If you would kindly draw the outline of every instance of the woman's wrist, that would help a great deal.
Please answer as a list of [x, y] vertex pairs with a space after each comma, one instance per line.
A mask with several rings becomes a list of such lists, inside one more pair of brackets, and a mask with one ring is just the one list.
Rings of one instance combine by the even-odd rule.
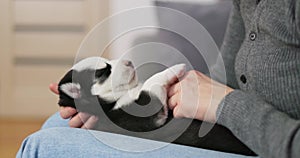
[[223, 107], [225, 102], [225, 98], [231, 93], [235, 90], [229, 87], [227, 87], [225, 96], [224, 96], [217, 106], [214, 113], [215, 117], [214, 115], [214, 122], [218, 122], [217, 121], [221, 112], [222, 108]]

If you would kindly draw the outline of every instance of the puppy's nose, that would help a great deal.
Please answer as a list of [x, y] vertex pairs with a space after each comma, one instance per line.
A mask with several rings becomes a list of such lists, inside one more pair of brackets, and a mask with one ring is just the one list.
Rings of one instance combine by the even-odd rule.
[[123, 62], [125, 66], [132, 67], [133, 67], [133, 63], [132, 62], [128, 60], [124, 60]]

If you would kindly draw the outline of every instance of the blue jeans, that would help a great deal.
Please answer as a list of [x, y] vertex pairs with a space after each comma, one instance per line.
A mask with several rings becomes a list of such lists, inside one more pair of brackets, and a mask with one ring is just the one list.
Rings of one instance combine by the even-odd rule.
[[111, 157], [109, 158], [153, 157], [160, 157], [167, 158], [171, 157], [190, 158], [194, 157], [201, 158], [250, 158], [245, 156], [202, 149], [179, 145], [166, 143], [132, 137], [97, 131], [72, 128], [68, 128], [68, 120], [62, 120], [57, 112], [45, 122], [41, 130], [27, 137], [23, 142], [17, 154], [17, 158], [25, 157], [23, 158], [31, 157], [54, 158], [65, 157], [63, 158], [73, 157], [83, 157], [94, 158], [92, 157], [102, 158]]

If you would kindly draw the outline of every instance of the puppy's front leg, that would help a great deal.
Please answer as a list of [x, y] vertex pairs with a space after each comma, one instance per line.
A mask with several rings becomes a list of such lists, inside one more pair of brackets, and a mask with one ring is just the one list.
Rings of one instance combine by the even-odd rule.
[[[169, 85], [174, 83], [176, 80], [184, 75], [186, 68], [185, 69], [186, 65], [184, 64], [177, 64], [165, 70], [154, 75], [148, 79], [146, 81], [143, 85], [142, 88], [142, 90], [150, 92], [152, 92], [152, 94], [156, 94], [158, 96], [162, 95], [160, 89], [163, 88], [166, 92], [166, 89]], [[165, 92], [163, 93], [166, 94]]]
[[154, 75], [147, 80], [146, 81], [144, 84], [143, 89], [145, 89], [145, 90], [153, 86], [154, 85], [167, 86], [171, 84], [177, 80], [179, 78], [183, 76], [186, 70], [186, 65], [184, 64], [177, 64], [165, 70]]
[[147, 80], [146, 81], [143, 86], [142, 85], [141, 91], [149, 92], [150, 94], [155, 96], [159, 99], [163, 106], [163, 112], [159, 113], [158, 116], [156, 123], [159, 126], [164, 124], [168, 116], [167, 99], [167, 90], [168, 86], [176, 81], [176, 80], [184, 75], [186, 65], [184, 64], [179, 64], [171, 67], [161, 72], [154, 75]]

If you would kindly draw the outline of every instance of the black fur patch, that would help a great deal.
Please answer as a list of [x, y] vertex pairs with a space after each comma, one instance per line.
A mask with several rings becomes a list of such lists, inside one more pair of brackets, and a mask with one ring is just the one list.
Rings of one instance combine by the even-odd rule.
[[144, 91], [142, 91], [139, 96], [139, 97], [135, 102], [139, 105], [143, 106], [144, 105], [148, 105], [151, 101], [151, 97], [148, 92]]
[[62, 91], [60, 87], [62, 87], [60, 86], [67, 83], [71, 83], [72, 82], [72, 78], [73, 70], [71, 70], [66, 73], [66, 74], [61, 80], [58, 85], [59, 97], [59, 103], [58, 101], [59, 106], [64, 106], [64, 107], [68, 106], [71, 107], [76, 108], [75, 105], [74, 99], [69, 96]]
[[[92, 95], [91, 92], [91, 88], [95, 81], [99, 83], [100, 84], [102, 83], [110, 76], [111, 72], [111, 65], [107, 64], [106, 63], [106, 67], [102, 69], [95, 70], [89, 69], [83, 70], [81, 71], [71, 70], [63, 77], [59, 83], [58, 87], [59, 95], [59, 103], [58, 101], [59, 106], [68, 107], [72, 107], [80, 111], [84, 112], [88, 112], [92, 114], [97, 114], [96, 110], [99, 110], [100, 106], [98, 105], [102, 104], [105, 105], [109, 104], [109, 103], [105, 101], [105, 100]], [[82, 98], [75, 99], [71, 97], [64, 93], [60, 87], [64, 84], [66, 84], [67, 83], [78, 83], [81, 87], [80, 91], [82, 96], [80, 97]], [[105, 110], [109, 110], [114, 107], [112, 106], [108, 107], [105, 107]]]
[[[114, 124], [121, 128], [129, 131], [138, 132], [146, 132], [154, 130], [158, 128], [160, 128], [154, 123], [157, 118], [158, 113], [161, 113], [163, 109], [163, 106], [158, 97], [147, 92], [143, 91], [139, 94], [139, 98], [131, 103], [131, 104], [120, 109], [107, 111], [104, 117], [108, 117]], [[129, 112], [138, 112], [138, 116], [132, 113]], [[101, 107], [106, 107], [106, 105], [105, 105]], [[99, 125], [103, 127], [103, 124]], [[103, 117], [100, 116], [102, 119]]]
[[110, 64], [106, 64], [106, 67], [104, 69], [100, 69], [96, 70], [95, 75], [95, 76], [98, 81], [100, 85], [102, 83], [110, 76], [111, 72], [111, 66]]

